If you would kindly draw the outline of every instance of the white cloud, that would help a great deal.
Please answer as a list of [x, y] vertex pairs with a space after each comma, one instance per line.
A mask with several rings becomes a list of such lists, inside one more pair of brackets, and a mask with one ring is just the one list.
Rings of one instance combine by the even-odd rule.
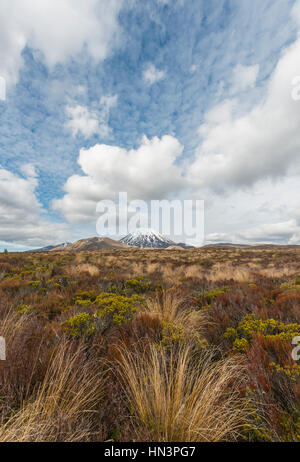
[[38, 175], [35, 166], [32, 164], [29, 163], [21, 165], [20, 170], [23, 174], [25, 177], [30, 178], [36, 178]]
[[294, 18], [298, 23], [300, 26], [300, 1], [298, 0], [296, 0], [296, 1], [292, 9], [292, 15]]
[[153, 64], [150, 64], [147, 69], [143, 72], [143, 78], [145, 82], [149, 85], [152, 85], [165, 77], [165, 72], [157, 69]]
[[90, 56], [95, 60], [100, 61], [106, 58], [113, 44], [119, 29], [117, 18], [122, 5], [122, 0], [0, 0], [0, 35], [1, 51], [0, 74], [7, 80], [7, 84], [15, 83], [18, 79], [19, 72], [23, 64], [22, 51], [26, 45], [35, 50], [39, 50], [48, 66], [53, 66], [64, 61], [68, 58], [75, 58], [85, 47]]
[[240, 233], [241, 238], [245, 241], [255, 242], [264, 240], [267, 242], [283, 242], [287, 244], [294, 243], [298, 240], [299, 242], [300, 231], [300, 227], [297, 225], [296, 220], [293, 219], [288, 221], [284, 222], [265, 224], [252, 228], [247, 231]]
[[200, 128], [199, 132], [202, 137], [202, 141], [196, 152], [195, 159], [190, 168], [189, 175], [195, 187], [202, 187], [206, 186], [218, 191], [228, 190], [237, 187], [250, 186], [262, 179], [281, 177], [300, 173], [300, 160], [299, 156], [300, 144], [300, 102], [295, 102], [291, 96], [292, 88], [291, 83], [295, 75], [300, 75], [300, 38], [285, 50], [268, 82], [265, 98], [247, 113], [241, 115], [242, 107], [239, 99], [230, 99], [213, 108], [206, 114], [204, 123]]
[[33, 247], [43, 245], [62, 242], [70, 237], [70, 231], [67, 225], [58, 223], [53, 223], [42, 217], [44, 211], [36, 196], [35, 192], [38, 182], [34, 168], [28, 164], [22, 167], [22, 172], [28, 177], [24, 178], [3, 168], [0, 169], [0, 214], [1, 218], [0, 237], [0, 241], [7, 243], [15, 243]]
[[183, 147], [173, 136], [165, 136], [160, 139], [156, 137], [150, 140], [144, 137], [141, 146], [137, 149], [128, 150], [118, 147], [99, 144], [87, 150], [80, 150], [78, 162], [85, 176], [74, 175], [69, 178], [64, 187], [66, 193], [63, 198], [53, 201], [53, 209], [60, 212], [71, 222], [90, 222], [95, 220], [96, 205], [99, 200], [113, 198], [117, 192], [127, 192], [129, 199], [152, 199], [161, 198], [183, 187], [180, 168], [175, 165], [175, 161], [181, 155]]
[[104, 138], [108, 136], [111, 132], [108, 122], [111, 108], [116, 106], [118, 97], [109, 95], [110, 96], [103, 96], [100, 101], [100, 106], [99, 110], [90, 109], [84, 106], [78, 105], [72, 106], [68, 105], [66, 108], [66, 113], [69, 119], [66, 123], [66, 127], [71, 131], [74, 137], [81, 133], [86, 139], [97, 134]]
[[300, 245], [300, 227], [294, 219], [288, 221], [275, 223], [269, 223], [250, 228], [249, 230], [232, 233], [211, 233], [206, 236], [206, 243], [218, 243], [216, 242], [245, 244], [250, 243], [276, 243], [288, 245]]
[[70, 120], [66, 123], [66, 127], [71, 130], [74, 137], [81, 133], [86, 139], [93, 135], [99, 132], [99, 123], [96, 111], [91, 111], [86, 107], [79, 105], [74, 106], [66, 106], [66, 113]]
[[232, 76], [231, 86], [231, 92], [236, 93], [243, 91], [252, 87], [255, 85], [258, 76], [259, 70], [259, 64], [251, 66], [247, 66], [239, 65], [234, 68]]

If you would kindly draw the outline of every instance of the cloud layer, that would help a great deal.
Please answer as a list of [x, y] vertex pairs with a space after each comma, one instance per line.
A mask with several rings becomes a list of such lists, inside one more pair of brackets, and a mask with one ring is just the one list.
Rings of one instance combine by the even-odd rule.
[[[2, 0], [0, 7], [0, 39], [1, 51], [0, 76], [5, 76], [8, 86], [6, 101], [0, 101], [2, 185], [8, 192], [1, 197], [4, 220], [0, 238], [21, 242], [20, 221], [24, 221], [24, 242], [51, 238], [49, 230], [63, 233], [78, 228], [56, 223], [63, 218], [82, 227], [86, 222], [91, 234], [95, 233], [95, 209], [98, 200], [112, 198], [119, 191], [127, 191], [130, 198], [142, 199], [192, 197], [206, 200], [206, 232], [211, 238], [249, 240], [266, 238], [295, 242], [299, 237], [299, 158], [300, 70], [299, 66], [300, 40], [297, 35], [300, 25], [300, 1], [288, 0], [281, 2], [253, 0], [250, 4], [217, 0], [195, 2], [91, 0]], [[23, 197], [16, 197], [10, 190], [14, 182]], [[33, 204], [27, 211], [23, 199]], [[82, 228], [79, 238], [87, 236]], [[38, 176], [32, 165], [38, 166]], [[8, 196], [13, 203], [8, 207]]]
[[0, 169], [0, 213], [1, 217], [0, 236], [0, 240], [9, 243], [15, 243], [33, 247], [53, 243], [63, 242], [70, 234], [70, 229], [66, 224], [54, 223], [45, 217], [45, 211], [42, 207], [36, 196], [36, 189], [38, 185], [37, 175], [33, 166], [25, 164], [22, 169], [24, 176], [17, 175], [10, 172], [5, 169]]
[[15, 83], [18, 79], [20, 70], [23, 64], [22, 52], [26, 46], [39, 51], [44, 59], [46, 64], [51, 67], [70, 58], [74, 58], [85, 49], [94, 60], [100, 61], [106, 58], [118, 32], [118, 24], [117, 17], [122, 5], [122, 0], [2, 0], [0, 4], [0, 32], [1, 52], [0, 73], [7, 81], [8, 85]]
[[[183, 148], [174, 136], [165, 136], [160, 139], [156, 137], [151, 140], [144, 138], [142, 145], [137, 150], [125, 150], [117, 146], [96, 145], [88, 150], [81, 150], [78, 162], [84, 174], [71, 176], [64, 187], [66, 193], [64, 197], [53, 202], [54, 210], [59, 211], [71, 222], [91, 221], [95, 220], [95, 205], [98, 200], [113, 197], [116, 192], [126, 191], [131, 198], [150, 199], [179, 196], [185, 190], [201, 198], [210, 196], [210, 201], [216, 201], [220, 193], [225, 194], [234, 200], [235, 191], [252, 189], [263, 182], [294, 177], [300, 175], [300, 106], [292, 97], [292, 83], [300, 72], [300, 38], [283, 50], [275, 68], [264, 85], [265, 89], [259, 101], [249, 105], [245, 92], [259, 87], [259, 64], [250, 66], [238, 65], [233, 69], [230, 81], [229, 94], [231, 98], [224, 98], [222, 102], [210, 108], [204, 115], [204, 122], [199, 128], [200, 142], [192, 159], [181, 159]], [[295, 243], [300, 236], [297, 219], [289, 215], [284, 221], [266, 223], [248, 227], [245, 231], [236, 231], [234, 236], [241, 241], [269, 240]], [[153, 68], [149, 75], [149, 83], [155, 83], [161, 76], [154, 77], [157, 70]], [[230, 236], [225, 233], [210, 233], [212, 239]], [[264, 186], [260, 185], [258, 190], [263, 191]]]
[[189, 175], [195, 186], [208, 186], [217, 191], [244, 186], [251, 186], [261, 179], [271, 177], [283, 177], [288, 174], [298, 174], [300, 166], [299, 152], [300, 148], [300, 106], [292, 99], [292, 82], [295, 76], [300, 75], [300, 38], [285, 50], [269, 80], [264, 99], [249, 111], [244, 114], [239, 99], [228, 100], [206, 112], [204, 124], [198, 129], [203, 140], [196, 151], [195, 159], [190, 168]]

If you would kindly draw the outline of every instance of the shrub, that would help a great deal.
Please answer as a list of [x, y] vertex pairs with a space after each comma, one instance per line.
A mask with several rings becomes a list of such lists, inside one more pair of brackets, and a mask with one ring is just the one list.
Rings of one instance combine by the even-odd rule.
[[136, 278], [131, 280], [127, 280], [125, 283], [126, 290], [127, 289], [128, 289], [138, 294], [144, 293], [151, 289], [151, 282], [142, 277], [138, 277]]
[[162, 330], [162, 335], [161, 344], [164, 346], [171, 346], [174, 344], [183, 344], [185, 341], [184, 329], [180, 326], [176, 325], [176, 324], [163, 321]]
[[122, 325], [123, 323], [131, 320], [136, 312], [139, 305], [143, 302], [143, 298], [137, 295], [135, 295], [128, 297], [123, 296], [112, 293], [103, 293], [97, 296], [95, 303], [98, 305], [97, 315], [101, 318], [105, 318], [109, 325], [111, 321], [118, 325]]
[[248, 343], [247, 339], [243, 338], [240, 339], [236, 338], [233, 343], [234, 350], [235, 350], [241, 353], [245, 352], [249, 346], [249, 341]]
[[31, 305], [30, 305], [23, 304], [18, 306], [16, 311], [19, 313], [25, 314], [30, 313], [34, 310], [33, 309]]
[[35, 288], [40, 286], [41, 282], [42, 281], [29, 281], [28, 284], [30, 286], [35, 287]]
[[266, 339], [277, 337], [284, 342], [290, 342], [295, 337], [300, 335], [300, 324], [295, 323], [289, 324], [285, 324], [272, 318], [264, 320], [255, 318], [254, 314], [248, 314], [239, 322], [237, 329], [227, 328], [224, 337], [234, 342], [235, 347], [239, 351], [243, 351], [246, 346], [246, 342], [243, 341], [247, 339], [247, 344], [252, 341], [254, 334], [262, 334]]
[[92, 336], [96, 331], [97, 324], [96, 324], [95, 320], [92, 316], [87, 313], [80, 313], [61, 323], [61, 326], [64, 327], [68, 334], [72, 337], [82, 337], [80, 336], [88, 337]]
[[94, 291], [84, 291], [76, 294], [75, 299], [76, 297], [76, 301], [88, 301], [93, 302], [95, 301], [97, 297], [97, 293]]
[[228, 292], [229, 292], [229, 288], [226, 286], [225, 286], [220, 289], [218, 288], [208, 290], [198, 294], [197, 297], [198, 300], [202, 303], [210, 304], [215, 300], [221, 295], [223, 295]]

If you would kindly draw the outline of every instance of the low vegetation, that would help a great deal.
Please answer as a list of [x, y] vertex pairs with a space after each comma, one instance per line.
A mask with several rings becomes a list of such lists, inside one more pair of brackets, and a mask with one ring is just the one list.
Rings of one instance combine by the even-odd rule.
[[189, 250], [110, 250], [77, 252], [23, 253], [4, 253], [0, 255], [0, 335], [6, 339], [7, 361], [0, 361], [0, 441], [300, 441], [300, 364], [292, 356], [292, 340], [300, 335], [300, 250], [290, 247], [271, 247], [250, 249], [209, 247]]

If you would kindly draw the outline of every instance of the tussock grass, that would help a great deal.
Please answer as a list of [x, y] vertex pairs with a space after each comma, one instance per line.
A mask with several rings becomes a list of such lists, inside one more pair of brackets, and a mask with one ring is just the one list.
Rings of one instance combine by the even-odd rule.
[[124, 349], [120, 351], [119, 365], [131, 411], [136, 419], [137, 430], [143, 428], [153, 441], [187, 441], [214, 442], [228, 440], [233, 441], [238, 438], [242, 429], [246, 425], [250, 415], [249, 408], [246, 401], [240, 398], [239, 389], [245, 378], [245, 372], [240, 361], [232, 358], [212, 363], [209, 356], [204, 357], [200, 360], [195, 361], [188, 345], [179, 350], [169, 353], [152, 345], [148, 351], [143, 355]]
[[236, 282], [247, 282], [253, 280], [253, 273], [249, 267], [245, 266], [234, 267], [229, 264], [216, 264], [214, 268], [209, 273], [206, 277], [209, 281], [213, 282], [222, 281], [228, 280], [228, 281], [232, 280]]
[[7, 310], [2, 314], [2, 318], [0, 320], [0, 326], [1, 336], [5, 338], [8, 346], [11, 342], [15, 333], [23, 327], [27, 320], [29, 315], [23, 315], [15, 311]]
[[75, 276], [79, 274], [87, 273], [91, 276], [98, 276], [100, 272], [97, 266], [87, 263], [83, 263], [75, 266], [70, 266], [68, 269], [68, 274], [71, 276]]
[[186, 330], [191, 334], [195, 332], [200, 333], [206, 321], [205, 314], [202, 312], [193, 310], [190, 307], [186, 308], [187, 302], [186, 297], [182, 297], [176, 290], [164, 290], [160, 297], [157, 293], [155, 297], [146, 300], [146, 312], [154, 316], [158, 317], [163, 321], [179, 326]]
[[259, 269], [258, 273], [265, 277], [275, 279], [280, 279], [280, 278], [293, 276], [297, 273], [296, 272], [295, 268], [291, 267], [292, 268], [285, 267], [281, 268], [270, 267], [263, 269]]
[[104, 381], [97, 362], [86, 358], [85, 347], [81, 344], [76, 347], [65, 339], [57, 347], [51, 359], [43, 381], [34, 398], [24, 403], [19, 411], [9, 418], [7, 422], [0, 427], [0, 442], [10, 442], [17, 441], [21, 442], [50, 441], [85, 441], [92, 439], [93, 417], [96, 411], [96, 407], [102, 397], [104, 388]]

